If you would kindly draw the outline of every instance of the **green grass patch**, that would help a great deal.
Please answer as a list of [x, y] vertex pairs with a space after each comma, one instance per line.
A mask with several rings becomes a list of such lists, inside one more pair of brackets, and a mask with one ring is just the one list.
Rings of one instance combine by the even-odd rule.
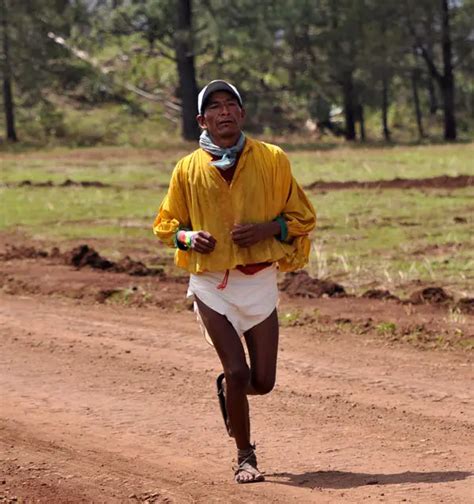
[[[474, 203], [471, 188], [448, 192], [440, 190], [426, 193], [412, 190], [356, 191], [336, 191], [318, 195], [311, 194], [311, 198], [317, 210], [319, 227], [316, 231], [310, 268], [314, 276], [338, 278], [344, 285], [357, 291], [367, 288], [375, 281], [393, 289], [401, 285], [417, 279], [458, 285], [461, 290], [472, 290], [472, 273], [474, 262], [474, 239], [472, 231]], [[457, 223], [455, 218], [461, 216], [466, 219], [466, 223]]]
[[[0, 173], [1, 183], [13, 184], [28, 180], [35, 183], [42, 183], [50, 181], [55, 184], [60, 184], [69, 179], [77, 182], [90, 181], [100, 182], [104, 184], [128, 186], [145, 186], [167, 185], [173, 168], [181, 155], [172, 151], [168, 152], [162, 152], [154, 150], [139, 152], [133, 156], [134, 151], [110, 148], [108, 149], [86, 149], [82, 151], [69, 151], [59, 150], [35, 155], [25, 154], [18, 156], [7, 156], [0, 158], [1, 168]], [[75, 157], [74, 152], [79, 153]]]
[[150, 235], [152, 223], [158, 207], [165, 193], [164, 191], [138, 190], [119, 190], [107, 188], [54, 188], [13, 188], [1, 189], [2, 212], [0, 216], [0, 229], [21, 229], [29, 234], [49, 238], [83, 238], [104, 237], [135, 238]]
[[[94, 180], [109, 184], [135, 185], [144, 184], [166, 184], [174, 166], [179, 159], [196, 147], [195, 143], [168, 145], [164, 142], [158, 142], [159, 148], [151, 149], [130, 149], [118, 147], [100, 147], [72, 150], [61, 148], [15, 155], [9, 154], [0, 155], [0, 182], [5, 183], [19, 182], [25, 180], [36, 182], [44, 182], [50, 180], [55, 183], [61, 183], [68, 178], [77, 181]], [[466, 144], [379, 148], [360, 148], [339, 147], [329, 150], [299, 151], [289, 153], [294, 175], [301, 184], [306, 185], [317, 180], [342, 182], [352, 180], [365, 181], [388, 180], [396, 178], [426, 178], [444, 175], [456, 176], [461, 174], [474, 175], [474, 144]]]
[[[309, 269], [314, 276], [333, 278], [355, 293], [378, 284], [395, 292], [416, 279], [448, 285], [464, 293], [472, 293], [474, 256], [473, 227], [474, 203], [472, 187], [454, 190], [439, 190], [422, 191], [413, 189], [351, 190], [308, 193], [318, 212], [318, 227], [314, 235], [313, 252]], [[53, 240], [104, 238], [107, 247], [107, 239], [119, 239], [132, 245], [148, 239], [154, 244], [151, 226], [175, 162], [195, 146], [190, 144], [186, 148], [152, 149], [101, 148], [44, 150], [37, 153], [0, 154], [0, 182], [10, 184], [22, 181], [63, 183], [66, 179], [103, 182], [114, 187], [0, 187], [2, 210], [0, 216], [0, 230], [20, 229], [29, 235]], [[474, 144], [362, 149], [346, 147], [323, 151], [290, 152], [296, 178], [304, 184], [320, 179], [332, 181], [426, 177], [474, 173], [471, 159]]]
[[426, 178], [444, 175], [455, 176], [465, 174], [474, 175], [474, 144], [468, 144], [419, 146], [396, 146], [388, 148], [354, 148], [342, 147], [329, 150], [324, 150], [289, 153], [294, 173], [299, 181], [305, 186], [317, 180], [342, 182], [351, 180], [364, 181], [390, 180], [397, 178]]
[[396, 324], [392, 322], [382, 322], [378, 324], [377, 324], [375, 328], [378, 334], [383, 335], [394, 335], [397, 329]]

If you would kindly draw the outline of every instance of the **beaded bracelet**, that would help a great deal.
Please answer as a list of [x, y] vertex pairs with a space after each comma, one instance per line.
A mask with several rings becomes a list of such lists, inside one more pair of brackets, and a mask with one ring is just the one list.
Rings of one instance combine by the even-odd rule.
[[175, 242], [176, 246], [182, 250], [188, 250], [193, 248], [193, 236], [198, 233], [194, 231], [185, 230], [181, 229], [176, 232], [175, 238]]

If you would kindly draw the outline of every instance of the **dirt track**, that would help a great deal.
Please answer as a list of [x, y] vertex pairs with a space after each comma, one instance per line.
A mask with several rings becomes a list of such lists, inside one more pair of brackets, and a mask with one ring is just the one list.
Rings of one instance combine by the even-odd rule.
[[[85, 297], [80, 301], [56, 295], [59, 284], [75, 288], [79, 278], [88, 285], [113, 278], [110, 273], [80, 272], [57, 266], [39, 271], [36, 280], [30, 263], [24, 270], [31, 284], [42, 283], [48, 295], [32, 295], [19, 291], [14, 295], [0, 294], [0, 390], [0, 504], [19, 501], [50, 503], [82, 502], [229, 503], [345, 503], [370, 502], [469, 503], [473, 496], [473, 413], [471, 361], [468, 352], [419, 350], [407, 345], [382, 343], [371, 333], [332, 332], [333, 326], [283, 327], [277, 387], [269, 396], [250, 399], [261, 468], [266, 471], [267, 483], [240, 487], [232, 483], [233, 443], [225, 436], [214, 395], [214, 379], [219, 369], [218, 359], [199, 333], [192, 313], [168, 302], [166, 309], [98, 304]], [[325, 316], [356, 317], [361, 311], [374, 317], [391, 315], [429, 323], [446, 321], [446, 312], [421, 307], [410, 313], [395, 303], [373, 300], [323, 299], [309, 301]], [[165, 296], [181, 296], [186, 285], [165, 283], [159, 287]], [[21, 279], [20, 264], [10, 266]], [[465, 325], [469, 327], [473, 316], [466, 316]]]

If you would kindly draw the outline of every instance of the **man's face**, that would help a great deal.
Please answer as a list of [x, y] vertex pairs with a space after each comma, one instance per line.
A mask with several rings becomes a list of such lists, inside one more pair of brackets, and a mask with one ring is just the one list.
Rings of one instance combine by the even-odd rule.
[[206, 106], [203, 114], [196, 117], [201, 128], [206, 129], [216, 144], [225, 147], [232, 145], [236, 142], [240, 134], [245, 116], [245, 111], [241, 108], [237, 99], [232, 94], [225, 91], [216, 91], [210, 95], [206, 103]]

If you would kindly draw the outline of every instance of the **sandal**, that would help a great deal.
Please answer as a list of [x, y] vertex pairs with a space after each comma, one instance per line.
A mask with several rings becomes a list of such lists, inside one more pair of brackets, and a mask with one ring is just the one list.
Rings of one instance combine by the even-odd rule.
[[218, 399], [221, 412], [225, 425], [227, 432], [230, 437], [234, 437], [228, 416], [226, 405], [226, 400], [223, 383], [225, 376], [222, 372], [217, 378], [216, 382]]
[[[234, 476], [235, 482], [239, 484], [243, 484], [261, 482], [265, 481], [264, 475], [258, 469], [257, 464], [257, 460], [255, 452], [255, 444], [249, 450], [248, 454], [239, 457], [238, 466], [234, 470]], [[244, 473], [251, 476], [249, 478], [241, 479], [241, 477]]]

